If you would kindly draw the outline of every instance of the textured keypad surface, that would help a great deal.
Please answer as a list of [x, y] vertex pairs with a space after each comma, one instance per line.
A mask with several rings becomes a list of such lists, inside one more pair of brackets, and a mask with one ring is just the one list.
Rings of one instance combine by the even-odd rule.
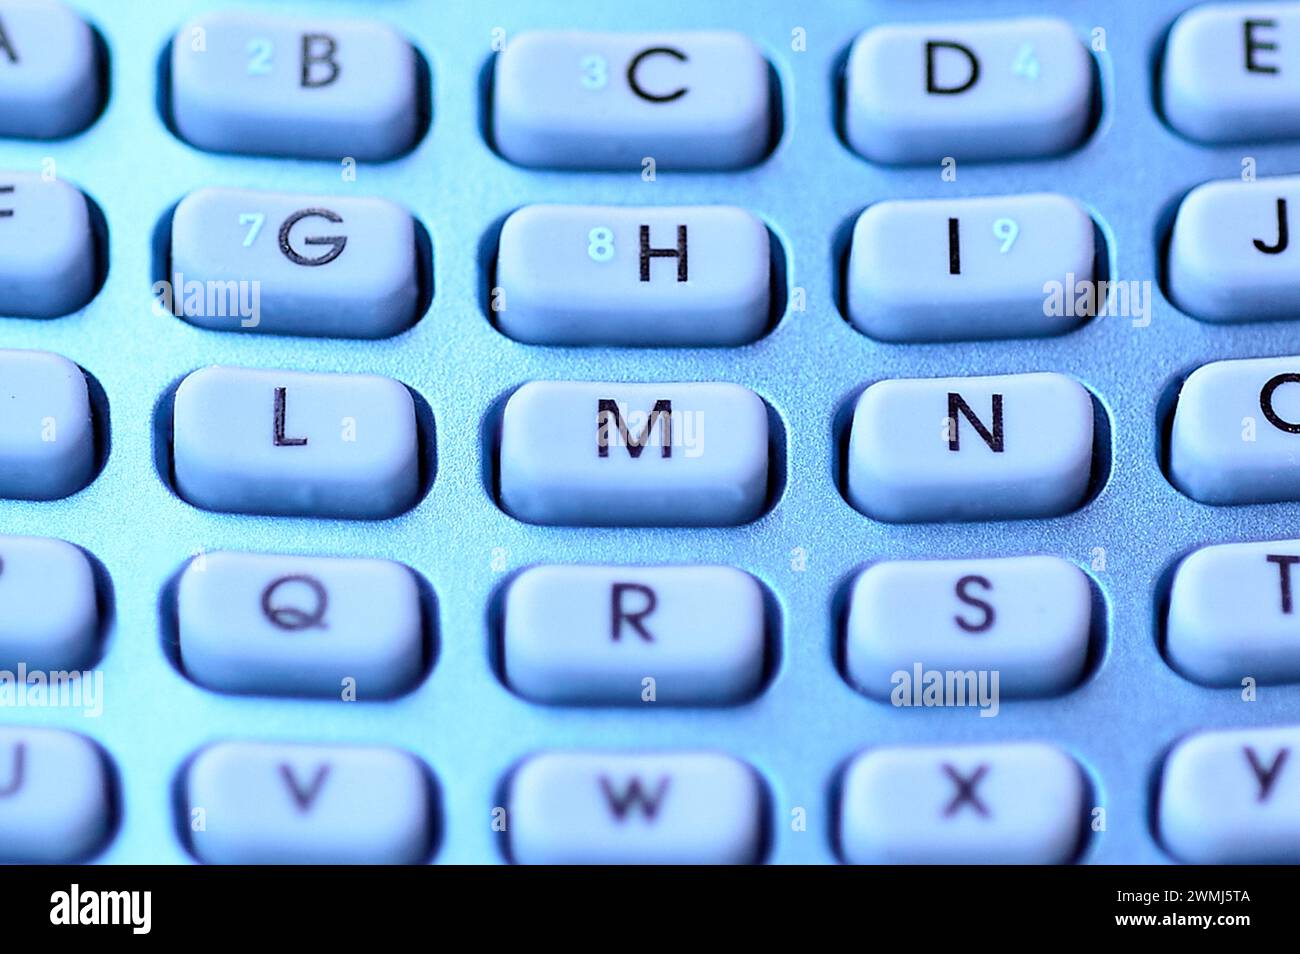
[[[32, 732], [32, 759], [67, 748], [77, 759], [68, 845], [105, 862], [166, 862], [265, 857], [267, 838], [190, 846], [178, 836], [176, 797], [187, 777], [228, 798], [229, 772], [292, 760], [292, 786], [269, 772], [275, 795], [401, 808], [401, 825], [359, 845], [340, 825], [337, 844], [363, 859], [493, 863], [575, 856], [583, 846], [556, 815], [525, 815], [519, 836], [493, 827], [493, 809], [524, 792], [562, 798], [578, 769], [670, 766], [689, 753], [708, 753], [703, 782], [726, 766], [737, 799], [716, 811], [734, 823], [757, 805], [762, 837], [743, 825], [710, 857], [792, 863], [871, 858], [895, 844], [862, 827], [845, 844], [835, 797], [853, 760], [886, 744], [901, 765], [915, 752], [1032, 743], [1061, 754], [1058, 792], [1105, 811], [1103, 831], [1068, 831], [1046, 816], [1026, 857], [1108, 863], [1232, 857], [1252, 831], [1295, 832], [1221, 820], [1234, 842], [1209, 844], [1196, 819], [1249, 808], [1260, 773], [1236, 761], [1195, 804], [1193, 788], [1238, 737], [1185, 750], [1173, 782], [1173, 853], [1155, 824], [1162, 769], [1174, 743], [1195, 733], [1285, 726], [1299, 721], [1300, 685], [1262, 683], [1257, 695], [1190, 680], [1164, 658], [1169, 589], [1178, 562], [1203, 546], [1294, 538], [1300, 503], [1206, 505], [1182, 493], [1169, 478], [1169, 436], [1179, 384], [1196, 368], [1216, 361], [1296, 355], [1292, 322], [1205, 322], [1174, 304], [1162, 283], [1178, 203], [1198, 184], [1300, 174], [1300, 141], [1257, 136], [1254, 117], [1229, 146], [1189, 140], [1161, 117], [1161, 74], [1166, 34], [1191, 0], [1045, 5], [1025, 1], [779, 3], [462, 3], [283, 0], [276, 16], [382, 22], [411, 46], [431, 105], [428, 129], [333, 155], [330, 130], [281, 125], [263, 157], [238, 138], [203, 149], [180, 138], [174, 118], [170, 64], [180, 29], [206, 14], [270, 12], [236, 0], [70, 0], [103, 47], [105, 108], [84, 131], [58, 141], [0, 138], [0, 170], [55, 178], [84, 193], [104, 281], [88, 305], [58, 319], [0, 318], [0, 348], [59, 354], [85, 371], [94, 438], [93, 480], [59, 500], [0, 500], [4, 534], [65, 540], [90, 555], [100, 598], [99, 705], [0, 707], [0, 724], [76, 733], [98, 744], [117, 770], [110, 838], [86, 793], [102, 783], [92, 749]], [[511, 338], [493, 308], [496, 251], [508, 216], [529, 207], [732, 207], [758, 217], [771, 237], [772, 320], [752, 343], [695, 348], [537, 345]], [[754, 518], [735, 526], [569, 526], [516, 519], [499, 502], [501, 415], [510, 396], [529, 381], [739, 385], [766, 404], [768, 488]], [[558, 705], [532, 701], [503, 683], [498, 643], [508, 587], [529, 567], [554, 564], [736, 567], [762, 584], [768, 643], [761, 689], [741, 705]], [[1139, 282], [1127, 313], [1059, 322], [1065, 333], [1030, 339], [892, 343], [859, 331], [846, 317], [846, 271], [855, 221], [874, 202], [1055, 194], [1078, 203], [1096, 225], [1097, 258], [1110, 280]], [[497, 51], [528, 30], [627, 31], [669, 37], [691, 30], [727, 31], [752, 42], [768, 63], [763, 102], [772, 116], [766, 143], [744, 126], [723, 172], [641, 163], [610, 170], [608, 154], [588, 156], [598, 170], [513, 164], [494, 148], [493, 77]], [[1091, 579], [1090, 652], [1079, 683], [1040, 698], [1003, 698], [996, 718], [971, 707], [899, 707], [856, 689], [841, 671], [847, 597], [860, 571], [883, 560], [984, 560], [1028, 555], [1063, 558]], [[376, 520], [229, 513], [197, 507], [179, 494], [172, 466], [173, 404], [180, 381], [208, 367], [374, 376], [409, 388], [422, 478], [400, 515]], [[846, 497], [852, 409], [867, 386], [890, 380], [1057, 373], [1085, 388], [1094, 412], [1091, 471], [1082, 505], [1058, 517], [950, 522], [886, 522], [864, 515]], [[177, 649], [176, 592], [180, 573], [200, 555], [222, 552], [388, 560], [412, 569], [435, 643], [410, 692], [357, 701], [217, 692], [186, 676]], [[175, 206], [203, 188], [356, 201], [383, 199], [413, 217], [419, 314], [370, 340], [207, 329], [159, 308], [151, 285], [167, 275]], [[973, 160], [873, 163], [845, 142], [842, 78], [853, 42], [872, 26], [1059, 16], [1091, 63], [1092, 105], [1079, 145], [1044, 158]], [[365, 410], [298, 405], [290, 383], [284, 436], [339, 440], [345, 416], [366, 424]], [[338, 773], [379, 758], [391, 785], [314, 791], [320, 763], [339, 751]], [[916, 831], [900, 853], [923, 853], [925, 828], [883, 784], [876, 796], [899, 808], [889, 836]], [[645, 61], [646, 81], [671, 92], [674, 57]], [[317, 216], [298, 224], [294, 239], [334, 237], [336, 224]], [[1266, 769], [1292, 733], [1253, 742]], [[549, 776], [511, 774], [549, 752], [593, 761], [532, 763]], [[926, 775], [934, 800], [951, 799], [953, 781]], [[12, 735], [0, 743], [0, 790], [12, 765]], [[266, 209], [263, 240], [273, 240], [285, 217]], [[299, 411], [318, 415], [312, 436], [294, 429]], [[296, 143], [328, 158], [281, 158]], [[675, 832], [688, 841], [699, 819], [685, 816]], [[985, 446], [963, 416], [960, 439]], [[938, 439], [944, 407], [923, 422]], [[1279, 781], [1275, 796], [1289, 805], [1295, 789]], [[1251, 237], [1276, 242], [1272, 221]], [[426, 802], [422, 765], [436, 781]], [[324, 835], [294, 832], [309, 847]], [[655, 228], [654, 247], [675, 244]]]

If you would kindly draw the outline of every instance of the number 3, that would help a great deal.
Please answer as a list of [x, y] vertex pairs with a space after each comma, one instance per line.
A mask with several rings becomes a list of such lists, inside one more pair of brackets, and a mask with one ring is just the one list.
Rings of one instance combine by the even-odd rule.
[[581, 83], [586, 88], [592, 90], [602, 89], [607, 85], [608, 79], [607, 63], [604, 57], [597, 55], [589, 55], [582, 58], [580, 64], [582, 71]]

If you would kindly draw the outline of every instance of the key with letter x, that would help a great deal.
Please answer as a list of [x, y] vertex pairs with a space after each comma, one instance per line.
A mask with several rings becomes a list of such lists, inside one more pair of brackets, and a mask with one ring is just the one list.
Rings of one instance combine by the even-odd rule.
[[855, 759], [846, 773], [841, 801], [840, 842], [843, 855], [850, 863], [957, 864], [980, 863], [1027, 864], [1067, 863], [1077, 855], [1084, 827], [1086, 785], [1078, 763], [1055, 747], [1035, 742], [981, 746], [925, 747], [885, 747], [873, 749]]

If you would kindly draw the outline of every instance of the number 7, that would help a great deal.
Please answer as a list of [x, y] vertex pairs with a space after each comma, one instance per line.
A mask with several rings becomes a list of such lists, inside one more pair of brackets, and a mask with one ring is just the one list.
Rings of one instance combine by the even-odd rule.
[[239, 224], [242, 226], [250, 226], [249, 230], [243, 242], [243, 247], [251, 247], [255, 241], [265, 221], [265, 215], [262, 213], [242, 213], [239, 217]]

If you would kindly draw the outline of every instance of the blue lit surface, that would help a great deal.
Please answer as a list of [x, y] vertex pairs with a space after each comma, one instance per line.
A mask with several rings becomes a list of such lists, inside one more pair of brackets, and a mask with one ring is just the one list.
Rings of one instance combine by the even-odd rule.
[[[836, 76], [854, 35], [876, 22], [1042, 12], [1030, 0], [789, 4], [766, 0], [621, 4], [286, 0], [274, 12], [371, 15], [399, 25], [429, 60], [433, 86], [433, 125], [414, 151], [395, 162], [359, 165], [355, 183], [343, 183], [337, 163], [205, 154], [174, 138], [157, 113], [160, 58], [176, 26], [203, 9], [273, 7], [202, 0], [78, 2], [103, 35], [112, 60], [107, 111], [87, 132], [61, 143], [0, 142], [0, 169], [39, 170], [45, 156], [98, 203], [108, 221], [110, 265], [105, 287], [84, 311], [53, 321], [0, 319], [0, 346], [53, 350], [83, 365], [101, 384], [111, 410], [111, 452], [97, 481], [57, 503], [0, 502], [3, 532], [63, 537], [93, 552], [112, 577], [112, 620], [103, 661], [106, 708], [98, 720], [67, 710], [8, 710], [6, 722], [61, 726], [90, 734], [110, 753], [121, 775], [120, 827], [103, 862], [189, 861], [175, 830], [172, 787], [188, 755], [223, 738], [399, 745], [425, 758], [440, 782], [442, 826], [438, 862], [501, 861], [501, 836], [490, 827], [502, 777], [524, 754], [549, 747], [716, 748], [751, 761], [772, 789], [774, 862], [833, 860], [833, 786], [848, 757], [875, 743], [1040, 739], [1059, 743], [1085, 765], [1108, 825], [1085, 849], [1090, 862], [1163, 861], [1150, 827], [1153, 786], [1166, 747], [1192, 729], [1300, 721], [1300, 686], [1261, 689], [1258, 702], [1184, 681], [1160, 658], [1157, 625], [1164, 576], [1179, 556], [1204, 543], [1300, 536], [1300, 504], [1210, 508], [1178, 494], [1160, 471], [1161, 421], [1179, 377], [1208, 360], [1300, 352], [1294, 323], [1212, 326], [1180, 314], [1157, 289], [1150, 327], [1104, 317], [1060, 338], [1033, 341], [887, 346], [855, 332], [836, 307], [838, 265], [854, 217], [879, 199], [1060, 191], [1089, 207], [1109, 245], [1111, 278], [1156, 280], [1161, 239], [1178, 198], [1202, 180], [1240, 175], [1242, 156], [1254, 156], [1261, 176], [1300, 172], [1300, 145], [1205, 147], [1179, 138], [1153, 109], [1154, 72], [1165, 31], [1185, 2], [1061, 3], [1081, 38], [1104, 26], [1108, 52], [1096, 56], [1102, 106], [1097, 130], [1081, 149], [1055, 160], [960, 165], [956, 182], [941, 182], [939, 168], [878, 168], [849, 152], [836, 133]], [[745, 348], [702, 350], [567, 349], [518, 345], [493, 329], [483, 309], [496, 228], [511, 210], [529, 203], [737, 204], [763, 217], [783, 246], [788, 283], [806, 290], [807, 310], [785, 315], [769, 336]], [[493, 153], [482, 135], [492, 28], [571, 27], [618, 29], [722, 27], [743, 31], [762, 45], [781, 84], [785, 128], [772, 156], [746, 172], [680, 174], [540, 172], [513, 167]], [[492, 501], [492, 416], [512, 389], [532, 379], [735, 381], [761, 394], [780, 421], [784, 488], [770, 512], [748, 527], [714, 529], [563, 529], [522, 524]], [[530, 705], [502, 688], [493, 671], [490, 621], [494, 599], [513, 570], [551, 562], [733, 563], [765, 582], [779, 611], [780, 661], [768, 691], [736, 709], [588, 710]], [[410, 208], [432, 237], [436, 292], [429, 312], [409, 331], [383, 342], [323, 340], [211, 332], [153, 313], [151, 291], [154, 229], [180, 197], [202, 186], [387, 197]], [[166, 457], [165, 395], [184, 374], [207, 364], [389, 374], [421, 394], [436, 418], [437, 477], [413, 511], [383, 523], [235, 516], [200, 511], [176, 497], [155, 464]], [[240, 698], [208, 692], [179, 675], [163, 646], [163, 587], [199, 548], [389, 557], [415, 567], [437, 592], [438, 659], [427, 681], [401, 700], [375, 704]], [[1105, 647], [1087, 684], [1058, 699], [1004, 702], [999, 717], [982, 720], [973, 709], [898, 710], [853, 691], [835, 668], [841, 598], [854, 570], [875, 559], [1051, 554], [1088, 566], [1103, 547], [1106, 568], [1093, 574], [1105, 604]], [[1064, 518], [987, 524], [899, 525], [871, 521], [845, 502], [836, 483], [845, 413], [864, 385], [885, 377], [1007, 373], [1042, 369], [1074, 375], [1096, 395], [1113, 443], [1108, 477], [1085, 508]], [[790, 830], [792, 808], [807, 809], [807, 831]], [[793, 28], [806, 29], [807, 52], [791, 51]], [[807, 552], [807, 570], [791, 569], [795, 548]]]

